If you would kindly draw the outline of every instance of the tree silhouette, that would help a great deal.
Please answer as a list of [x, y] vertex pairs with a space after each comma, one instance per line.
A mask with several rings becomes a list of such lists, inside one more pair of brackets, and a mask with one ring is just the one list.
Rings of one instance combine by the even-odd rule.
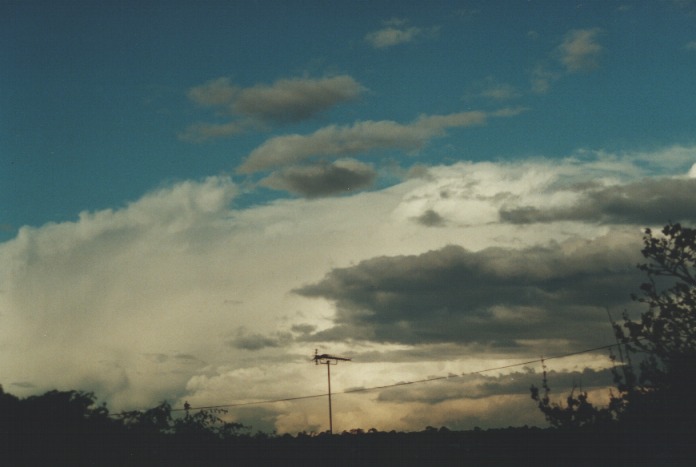
[[[631, 296], [634, 301], [647, 305], [647, 309], [636, 321], [625, 312], [622, 324], [612, 323], [618, 341], [626, 351], [628, 362], [613, 371], [618, 394], [612, 393], [608, 407], [595, 407], [587, 401], [586, 393], [568, 395], [566, 406], [550, 401], [548, 394], [550, 390], [544, 373], [542, 391], [532, 385], [531, 395], [552, 426], [572, 428], [583, 426], [601, 427], [613, 424], [632, 433], [650, 434], [653, 439], [683, 446], [690, 444], [693, 430], [696, 426], [696, 302], [696, 230], [676, 223], [668, 223], [659, 234], [645, 228], [641, 253], [648, 260], [637, 267], [647, 275], [647, 281], [640, 286], [640, 294]], [[638, 362], [639, 371], [634, 370], [633, 361]]]
[[[542, 384], [542, 392], [535, 385], [530, 388], [532, 399], [538, 403], [538, 407], [544, 414], [548, 422], [555, 428], [570, 429], [605, 427], [615, 419], [615, 411], [611, 404], [608, 408], [596, 407], [588, 401], [588, 394], [584, 391], [577, 392], [575, 386], [566, 398], [566, 405], [552, 402], [549, 395], [551, 390], [548, 384], [546, 366], [544, 365]], [[612, 405], [619, 401], [612, 396]]]
[[642, 254], [648, 261], [637, 266], [648, 275], [648, 280], [640, 286], [641, 295], [633, 295], [632, 299], [647, 305], [648, 309], [635, 322], [625, 313], [623, 326], [614, 325], [616, 336], [630, 353], [644, 356], [639, 365], [640, 372], [637, 377], [629, 370], [623, 380], [626, 404], [622, 417], [624, 421], [635, 426], [644, 425], [654, 431], [678, 438], [684, 433], [690, 432], [696, 425], [696, 402], [693, 397], [696, 386], [696, 230], [676, 223], [670, 223], [662, 229], [661, 234], [655, 234], [648, 228], [644, 233]]

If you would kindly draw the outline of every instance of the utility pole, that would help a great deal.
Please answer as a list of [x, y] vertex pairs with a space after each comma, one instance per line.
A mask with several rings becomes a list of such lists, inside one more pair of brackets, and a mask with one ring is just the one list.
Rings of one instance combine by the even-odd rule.
[[351, 361], [351, 358], [347, 358], [334, 356], [326, 354], [318, 354], [318, 350], [315, 348], [315, 354], [313, 358], [316, 365], [325, 364], [327, 368], [328, 390], [329, 421], [329, 433], [333, 435], [332, 410], [331, 382], [330, 365], [337, 365], [339, 361]]

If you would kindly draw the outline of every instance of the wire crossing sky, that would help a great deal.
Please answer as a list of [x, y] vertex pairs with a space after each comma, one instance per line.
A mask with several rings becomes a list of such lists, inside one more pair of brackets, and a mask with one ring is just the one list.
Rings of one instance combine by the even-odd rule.
[[[173, 408], [172, 412], [195, 410], [204, 410], [241, 407], [252, 405], [270, 404], [323, 397], [327, 397], [328, 393], [323, 394], [319, 394], [291, 397], [273, 400], [253, 401], [185, 408]], [[436, 376], [414, 381], [405, 381], [378, 386], [348, 389], [334, 394], [352, 394], [399, 387], [401, 386], [439, 381], [455, 378], [470, 376], [472, 373], [465, 372], [460, 374], [451, 374], [444, 376]], [[610, 349], [617, 346], [617, 343], [603, 346], [569, 353], [561, 355], [556, 355], [523, 362], [485, 369], [474, 372], [476, 374], [502, 370], [539, 363], [544, 364], [545, 361], [564, 358], [596, 351]], [[120, 414], [112, 414], [117, 417]]]
[[[408, 381], [510, 365], [528, 356], [597, 347], [614, 338], [606, 314], [641, 313], [630, 293], [639, 293], [642, 229], [672, 222], [696, 224], [696, 1], [590, 0], [279, 1], [165, 0], [84, 1], [8, 0], [0, 5], [0, 384], [21, 397], [57, 388], [93, 391], [115, 411], [156, 406], [161, 400], [204, 407], [225, 400], [278, 400], [290, 394], [320, 394], [326, 384], [306, 362], [313, 349], [360, 360], [360, 374], [338, 372], [331, 380], [337, 391]], [[459, 429], [545, 423], [517, 379], [503, 374], [470, 381], [466, 398], [449, 385], [393, 388], [345, 400], [335, 412], [338, 430], [369, 426], [389, 430], [419, 430], [428, 425]], [[248, 407], [227, 416], [254, 428], [281, 433], [320, 429], [325, 423], [324, 409], [301, 401], [292, 407]], [[557, 377], [601, 381], [606, 361], [590, 353], [564, 359]]]

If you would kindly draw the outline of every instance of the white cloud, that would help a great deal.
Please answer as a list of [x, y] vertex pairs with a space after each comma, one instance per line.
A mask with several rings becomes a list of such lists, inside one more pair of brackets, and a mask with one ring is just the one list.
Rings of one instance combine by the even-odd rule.
[[599, 67], [601, 58], [604, 52], [604, 48], [598, 40], [603, 31], [599, 28], [569, 30], [565, 35], [562, 42], [558, 45], [553, 54], [553, 60], [558, 61], [561, 67], [545, 61], [536, 64], [529, 72], [530, 77], [531, 91], [537, 94], [542, 94], [549, 91], [552, 84], [567, 75], [580, 72], [589, 72]]
[[382, 49], [414, 41], [421, 38], [432, 37], [437, 34], [439, 28], [435, 27], [427, 29], [417, 27], [409, 26], [407, 21], [402, 19], [392, 19], [383, 23], [385, 27], [379, 30], [368, 33], [365, 37], [366, 41], [375, 48]]
[[500, 83], [489, 86], [480, 93], [485, 97], [497, 100], [506, 100], [514, 98], [519, 96], [519, 93], [514, 86], [504, 83]]
[[422, 29], [415, 27], [401, 28], [391, 27], [387, 27], [380, 30], [367, 34], [365, 39], [376, 48], [384, 48], [412, 41], [412, 40], [422, 33]]
[[485, 79], [473, 84], [464, 96], [465, 99], [482, 98], [498, 101], [503, 101], [521, 97], [521, 92], [516, 87], [508, 83], [498, 81], [498, 80], [491, 76], [490, 76]]
[[604, 49], [598, 41], [598, 38], [602, 31], [598, 28], [582, 29], [572, 30], [567, 33], [563, 41], [559, 47], [560, 59], [568, 72], [591, 71], [599, 66], [599, 59]]
[[687, 176], [690, 178], [696, 178], [696, 163], [694, 163], [689, 170]]
[[[694, 148], [668, 148], [660, 152], [634, 155], [588, 154], [559, 161], [534, 160], [512, 163], [468, 163], [428, 168], [428, 177], [412, 178], [387, 189], [338, 198], [285, 200], [242, 210], [230, 208], [238, 187], [227, 177], [177, 183], [148, 194], [122, 208], [82, 214], [77, 221], [21, 229], [17, 237], [0, 245], [0, 370], [5, 390], [22, 396], [54, 388], [94, 390], [114, 409], [151, 407], [165, 398], [177, 404], [211, 405], [325, 393], [326, 375], [309, 360], [315, 347], [358, 358], [332, 372], [334, 391], [421, 379], [431, 375], [461, 373], [535, 357], [542, 352], [567, 350], [562, 339], [542, 341], [527, 339], [520, 348], [486, 349], [454, 343], [431, 345], [382, 345], [376, 342], [313, 342], [308, 337], [336, 326], [334, 305], [322, 299], [310, 299], [290, 292], [320, 281], [333, 269], [351, 267], [378, 256], [419, 255], [455, 244], [477, 253], [491, 246], [515, 249], [548, 246], [550, 242], [584, 251], [603, 235], [606, 241], [594, 244], [600, 256], [614, 234], [641, 236], [637, 226], [598, 225], [591, 220], [552, 222], [543, 226], [500, 223], [498, 213], [503, 206], [536, 204], [543, 197], [548, 208], [567, 205], [570, 186], [580, 191], [587, 181], [626, 183], [658, 172], [664, 177], [673, 161], [680, 161], [671, 174], [683, 176], [693, 164]], [[448, 399], [438, 406], [422, 401], [431, 395], [447, 395], [447, 389], [385, 401], [376, 391], [336, 397], [335, 428], [416, 429], [449, 422], [448, 409], [474, 424], [464, 413], [476, 413], [500, 422], [515, 397], [529, 402], [513, 420], [539, 416], [527, 395], [488, 395], [480, 401]], [[319, 398], [302, 402], [264, 405], [264, 423], [292, 431], [326, 426], [326, 406]], [[586, 364], [598, 366], [605, 357], [598, 355], [557, 362], [556, 370]], [[450, 122], [461, 124], [468, 119], [463, 116], [428, 120], [418, 128], [427, 133]], [[507, 320], [515, 310], [514, 304], [494, 309], [494, 318]], [[417, 221], [430, 210], [442, 218], [437, 226]], [[499, 267], [519, 257], [512, 254], [496, 263]], [[659, 166], [645, 166], [647, 160], [666, 162]]]
[[202, 85], [191, 88], [188, 93], [189, 99], [199, 105], [209, 107], [218, 107], [230, 105], [235, 99], [240, 90], [240, 87], [232, 84], [229, 78], [222, 77], [210, 81]]

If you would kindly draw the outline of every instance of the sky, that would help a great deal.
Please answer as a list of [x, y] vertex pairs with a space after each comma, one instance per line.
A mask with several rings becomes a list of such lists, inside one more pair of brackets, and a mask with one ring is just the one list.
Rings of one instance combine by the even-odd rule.
[[[326, 397], [267, 402], [326, 393], [326, 370], [311, 363], [315, 351], [353, 358], [332, 368], [334, 429], [420, 430], [429, 425], [463, 429], [545, 423], [529, 397], [529, 384], [541, 384], [541, 358], [577, 352], [614, 343], [608, 319], [642, 311], [629, 295], [639, 291], [642, 229], [673, 221], [694, 225], [696, 211], [696, 1], [444, 1], [156, 1], [10, 0], [0, 5], [0, 383], [6, 391], [23, 397], [56, 388], [91, 390], [114, 411], [149, 408], [166, 399], [175, 407], [229, 405], [226, 417], [268, 432], [324, 431], [328, 428]], [[607, 350], [546, 361], [556, 397], [578, 384], [601, 403], [611, 382]]]

